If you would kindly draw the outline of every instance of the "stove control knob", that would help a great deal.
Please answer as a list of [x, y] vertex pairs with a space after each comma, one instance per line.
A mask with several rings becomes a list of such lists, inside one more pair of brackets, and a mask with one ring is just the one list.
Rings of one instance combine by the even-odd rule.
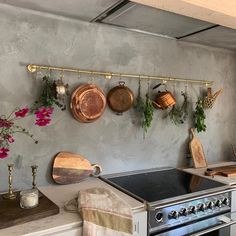
[[189, 208], [189, 212], [192, 214], [196, 214], [196, 207], [194, 206], [190, 206]]
[[221, 200], [217, 200], [215, 203], [215, 207], [216, 206], [220, 208], [222, 205], [222, 201]]
[[206, 203], [207, 208], [210, 209], [214, 209], [215, 205], [213, 201], [210, 201]]
[[187, 216], [188, 214], [188, 210], [185, 208], [181, 208], [179, 212], [179, 215], [182, 216]]
[[222, 201], [223, 204], [227, 206], [229, 206], [230, 202], [228, 198], [226, 196]]
[[205, 211], [206, 207], [207, 206], [203, 203], [199, 203], [197, 206], [198, 211]]
[[168, 218], [171, 219], [178, 219], [179, 215], [179, 213], [177, 211], [173, 210], [169, 213]]
[[158, 212], [155, 214], [155, 218], [156, 222], [160, 223], [161, 222], [163, 221], [163, 213], [162, 212]]

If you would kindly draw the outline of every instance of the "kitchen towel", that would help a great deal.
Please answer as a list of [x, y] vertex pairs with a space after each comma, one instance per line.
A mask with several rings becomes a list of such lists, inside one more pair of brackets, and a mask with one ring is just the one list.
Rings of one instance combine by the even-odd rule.
[[133, 235], [133, 223], [132, 212], [130, 206], [122, 199], [109, 189], [103, 188], [91, 188], [87, 189], [78, 191], [78, 197], [66, 203], [65, 208], [68, 211], [75, 211], [79, 212], [82, 217], [83, 221], [83, 236], [129, 236]]

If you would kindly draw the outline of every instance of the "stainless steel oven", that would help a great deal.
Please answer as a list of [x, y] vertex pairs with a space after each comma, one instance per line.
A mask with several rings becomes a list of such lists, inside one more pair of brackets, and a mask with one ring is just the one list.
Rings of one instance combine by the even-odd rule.
[[[202, 235], [211, 236], [235, 236], [236, 232], [232, 234], [231, 226], [236, 223], [236, 213], [230, 213], [231, 203], [224, 199], [231, 199], [231, 192], [225, 192], [209, 195], [202, 197], [197, 200], [192, 199], [188, 202], [183, 202], [179, 204], [168, 206], [163, 207], [165, 208], [158, 208], [151, 210], [149, 208], [149, 235], [168, 236], [178, 236], [187, 235], [198, 236]], [[155, 224], [158, 220], [159, 224]]]
[[102, 176], [101, 179], [121, 190], [133, 197], [145, 203], [147, 207], [148, 217], [148, 230], [147, 235], [154, 236], [156, 235], [161, 236], [207, 235], [208, 236], [235, 236], [230, 233], [230, 226], [236, 223], [236, 215], [231, 212], [231, 197], [232, 187], [215, 181], [198, 176], [173, 168], [164, 168], [160, 169], [153, 169], [129, 172]]

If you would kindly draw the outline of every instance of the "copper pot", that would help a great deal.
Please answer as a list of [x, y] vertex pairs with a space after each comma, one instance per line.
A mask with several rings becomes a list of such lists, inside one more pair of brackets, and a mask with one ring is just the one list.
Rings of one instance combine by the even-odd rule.
[[[153, 103], [156, 108], [163, 109], [163, 110], [176, 104], [176, 101], [174, 97], [171, 92], [167, 91], [160, 92], [160, 90], [156, 96], [155, 101], [153, 101]], [[155, 89], [161, 85], [162, 85], [161, 83], [157, 85], [152, 88]]]
[[86, 122], [86, 123], [95, 121], [96, 120], [102, 115], [105, 110], [106, 104], [106, 98], [102, 90], [94, 84], [83, 84], [78, 87], [73, 93], [71, 97], [71, 101], [70, 105], [72, 113], [73, 114], [75, 119], [81, 122]]
[[126, 111], [130, 109], [133, 105], [134, 101], [134, 96], [132, 91], [126, 86], [124, 81], [120, 81], [118, 86], [115, 87], [111, 89], [108, 93], [107, 97], [107, 101], [109, 106], [113, 111], [117, 112], [117, 114], [121, 114]]

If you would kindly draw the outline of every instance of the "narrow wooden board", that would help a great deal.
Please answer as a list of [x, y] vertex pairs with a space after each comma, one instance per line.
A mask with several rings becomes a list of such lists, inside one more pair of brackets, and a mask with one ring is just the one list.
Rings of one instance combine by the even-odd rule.
[[236, 175], [236, 170], [232, 170], [234, 171], [224, 171], [222, 174], [223, 176], [228, 177], [235, 177]]
[[59, 212], [59, 207], [44, 195], [42, 193], [42, 195], [39, 199], [39, 204], [37, 207], [30, 209], [23, 209], [20, 207], [20, 203], [19, 192], [17, 192], [17, 198], [13, 200], [9, 200], [3, 199], [2, 195], [0, 195], [0, 229], [1, 229], [16, 225], [21, 224], [46, 217], [60, 213]]
[[[55, 182], [59, 184], [68, 184], [77, 183], [93, 174], [94, 170], [94, 166], [91, 165], [89, 161], [79, 154], [76, 154], [68, 152], [60, 152], [55, 156], [54, 160], [52, 172], [52, 177]], [[100, 165], [99, 168], [101, 169]]]
[[227, 177], [231, 177], [236, 176], [236, 165], [233, 165], [229, 166], [223, 166], [221, 167], [209, 168], [205, 171], [205, 175], [208, 176], [221, 175]]
[[222, 171], [229, 170], [234, 169], [232, 170], [236, 169], [236, 165], [229, 165], [227, 166], [222, 166], [210, 168], [207, 168], [207, 172], [208, 170], [211, 171], [221, 171], [224, 170]]
[[190, 130], [192, 135], [192, 139], [189, 144], [189, 146], [190, 150], [194, 165], [195, 168], [200, 168], [207, 167], [207, 163], [205, 157], [202, 145], [200, 141], [196, 136], [192, 127]]

